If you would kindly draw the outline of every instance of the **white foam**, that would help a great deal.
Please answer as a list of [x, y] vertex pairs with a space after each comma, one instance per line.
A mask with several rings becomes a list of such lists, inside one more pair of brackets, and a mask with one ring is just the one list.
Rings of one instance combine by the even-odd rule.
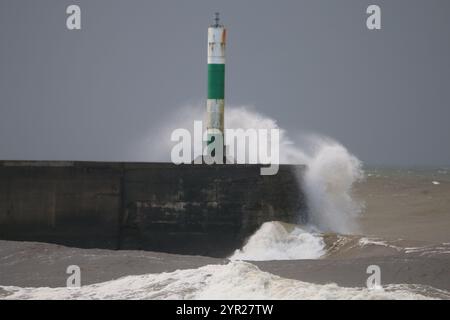
[[9, 299], [347, 299], [428, 299], [425, 295], [410, 291], [406, 286], [399, 285], [379, 290], [369, 290], [365, 288], [346, 288], [333, 284], [321, 285], [283, 278], [260, 270], [254, 265], [240, 261], [236, 261], [223, 265], [208, 265], [197, 269], [181, 270], [169, 273], [129, 276], [106, 282], [84, 286], [78, 289], [58, 288], [36, 288], [2, 287], [1, 288], [10, 294], [3, 298]]
[[316, 259], [321, 257], [325, 252], [325, 244], [321, 235], [316, 233], [310, 232], [297, 226], [283, 224], [279, 222], [265, 222], [256, 233], [251, 236], [245, 246], [241, 250], [237, 250], [229, 259], [236, 260], [263, 261], [264, 260], [282, 260], [305, 259]]
[[379, 240], [375, 239], [371, 239], [364, 237], [359, 239], [358, 243], [360, 246], [373, 245], [383, 246], [388, 247], [389, 245], [384, 241]]
[[440, 256], [450, 254], [450, 244], [448, 243], [443, 243], [439, 245], [431, 245], [420, 247], [410, 247], [404, 248], [406, 254], [418, 254], [421, 256], [433, 257], [434, 256]]
[[394, 249], [401, 252], [402, 248], [388, 243], [385, 241], [379, 240], [381, 239], [363, 237], [358, 240], [358, 245], [362, 247], [367, 246], [373, 245], [374, 246], [381, 246]]

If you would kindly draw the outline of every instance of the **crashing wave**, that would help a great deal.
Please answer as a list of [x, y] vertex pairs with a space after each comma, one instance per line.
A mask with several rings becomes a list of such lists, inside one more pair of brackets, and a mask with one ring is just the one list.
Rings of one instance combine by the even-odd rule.
[[246, 262], [234, 261], [224, 265], [209, 265], [195, 269], [179, 270], [170, 273], [152, 274], [129, 276], [106, 282], [83, 286], [79, 288], [35, 288], [1, 287], [0, 294], [5, 299], [333, 299], [432, 299], [424, 294], [429, 289], [418, 286], [413, 287], [408, 285], [393, 285], [375, 290], [370, 290], [366, 288], [347, 288], [332, 284], [321, 285], [283, 278], [260, 270], [256, 266]]

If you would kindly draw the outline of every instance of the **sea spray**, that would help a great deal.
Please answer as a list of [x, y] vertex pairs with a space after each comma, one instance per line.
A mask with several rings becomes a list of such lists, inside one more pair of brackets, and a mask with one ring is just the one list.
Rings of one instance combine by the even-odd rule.
[[363, 208], [363, 204], [354, 200], [352, 196], [352, 188], [354, 184], [364, 178], [361, 162], [342, 145], [330, 138], [317, 135], [309, 135], [303, 138], [303, 148], [299, 147], [287, 134], [285, 130], [279, 127], [276, 121], [258, 113], [252, 108], [245, 107], [227, 108], [226, 125], [235, 128], [258, 128], [271, 129], [275, 128], [280, 130], [280, 162], [290, 164], [307, 164], [306, 173], [299, 178], [307, 199], [310, 223], [323, 231], [342, 233], [354, 233], [358, 231], [355, 218], [360, 214]]
[[345, 147], [329, 139], [319, 138], [315, 138], [312, 143], [314, 143], [315, 150], [309, 158], [306, 172], [303, 178], [304, 191], [308, 200], [309, 214], [310, 222], [319, 227], [322, 231], [342, 233], [346, 234], [357, 232], [356, 218], [361, 212], [363, 208], [363, 204], [354, 200], [352, 196], [352, 188], [354, 184], [364, 178], [361, 163], [357, 158], [349, 153]]
[[[295, 141], [287, 134], [286, 130], [280, 128], [275, 120], [256, 111], [255, 107], [243, 106], [227, 106], [225, 117], [225, 127], [237, 129], [278, 129], [280, 133], [280, 163], [291, 164], [307, 164], [307, 170], [299, 179], [305, 193], [309, 210], [310, 223], [323, 231], [342, 233], [354, 233], [358, 231], [355, 218], [363, 210], [363, 205], [352, 198], [352, 186], [364, 177], [361, 162], [343, 146], [332, 139], [318, 135], [309, 135]], [[160, 141], [160, 147], [155, 146], [155, 153], [150, 157], [168, 161], [173, 144], [170, 140], [170, 132], [177, 128], [193, 129], [194, 120], [200, 120], [204, 118], [204, 108], [197, 106], [186, 106], [169, 116], [160, 129], [161, 135], [156, 140]], [[301, 149], [298, 145], [301, 139], [303, 143]], [[246, 152], [257, 152], [250, 148]], [[193, 159], [199, 155], [192, 154]]]

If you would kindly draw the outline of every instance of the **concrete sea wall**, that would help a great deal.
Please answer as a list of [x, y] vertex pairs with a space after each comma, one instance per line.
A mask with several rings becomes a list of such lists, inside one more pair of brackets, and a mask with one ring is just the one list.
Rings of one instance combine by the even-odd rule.
[[294, 223], [306, 220], [306, 203], [298, 180], [304, 170], [304, 166], [281, 165], [278, 174], [271, 176], [260, 176], [260, 165], [176, 165], [168, 163], [73, 162], [31, 161], [0, 161], [0, 239], [38, 241], [55, 243], [85, 248], [138, 249], [224, 257], [243, 245], [246, 239], [265, 221], [277, 220]]

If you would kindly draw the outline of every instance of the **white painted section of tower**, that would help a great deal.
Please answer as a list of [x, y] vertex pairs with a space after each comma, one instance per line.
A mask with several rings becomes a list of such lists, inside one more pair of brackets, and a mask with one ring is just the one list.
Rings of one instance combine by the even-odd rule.
[[217, 27], [208, 27], [208, 64], [225, 64], [225, 58], [226, 36], [226, 29], [222, 26]]

